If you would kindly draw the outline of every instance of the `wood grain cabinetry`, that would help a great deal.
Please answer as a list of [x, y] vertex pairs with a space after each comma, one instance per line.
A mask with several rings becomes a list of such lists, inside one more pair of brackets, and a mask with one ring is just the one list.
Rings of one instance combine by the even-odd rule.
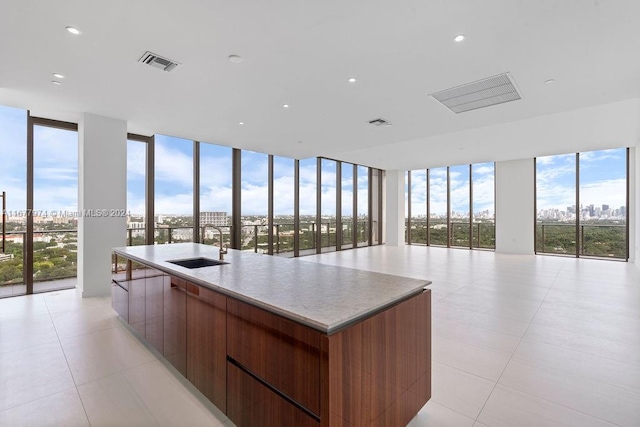
[[227, 374], [226, 370], [227, 342], [227, 326], [226, 311], [227, 299], [224, 295], [205, 288], [187, 282], [187, 379], [195, 385], [211, 402], [224, 412], [226, 412], [227, 400]]
[[186, 297], [187, 283], [185, 280], [170, 275], [168, 279], [163, 281], [163, 296], [164, 310], [163, 325], [164, 347], [164, 356], [183, 376], [187, 377], [187, 295]]
[[227, 414], [237, 427], [250, 426], [306, 427], [318, 427], [320, 423], [297, 407], [235, 365], [228, 362], [228, 409]]
[[227, 307], [228, 325], [228, 355], [249, 372], [259, 377], [316, 415], [320, 415], [320, 332], [245, 303], [229, 298]]
[[334, 334], [323, 337], [321, 377], [322, 381], [322, 425], [358, 426], [363, 425], [386, 426], [405, 426], [431, 397], [431, 322], [430, 318], [431, 296], [427, 291]]
[[128, 281], [129, 319], [128, 321], [131, 327], [139, 334], [143, 337], [145, 337], [146, 326], [146, 285], [145, 281], [146, 275], [146, 269], [141, 269], [134, 278]]
[[168, 275], [156, 269], [148, 269], [146, 273], [145, 282], [145, 338], [151, 345], [161, 353], [164, 353], [164, 334], [163, 330], [164, 324], [164, 297], [163, 293], [164, 289], [164, 282], [170, 280]]
[[118, 314], [121, 317], [128, 322], [129, 318], [128, 319], [129, 306], [128, 285], [125, 272], [115, 272], [112, 277], [111, 289], [112, 299], [112, 307]]

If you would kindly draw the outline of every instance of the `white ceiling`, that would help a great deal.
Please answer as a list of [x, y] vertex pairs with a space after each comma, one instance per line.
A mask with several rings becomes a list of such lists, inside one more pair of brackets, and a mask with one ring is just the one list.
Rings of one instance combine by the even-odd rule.
[[[314, 1], [300, 0], [242, 1], [74, 0], [37, 2], [21, 0], [3, 0], [0, 12], [0, 104], [30, 109], [33, 115], [77, 121], [82, 111], [127, 120], [129, 131], [144, 134], [161, 133], [298, 158], [322, 155], [387, 168], [416, 167], [415, 146], [436, 156], [443, 140], [433, 137], [640, 97], [640, 0], [516, 0]], [[504, 72], [510, 72], [525, 99], [457, 115], [428, 97], [430, 93]], [[147, 49], [184, 64], [169, 74], [136, 62]], [[504, 147], [485, 139], [472, 151], [487, 160], [505, 157]], [[373, 127], [366, 122], [381, 116], [394, 124], [390, 127]], [[54, 72], [65, 74], [62, 87], [50, 84]], [[236, 65], [226, 60], [229, 54], [241, 55], [245, 61]], [[64, 30], [70, 24], [83, 32], [75, 37]], [[460, 32], [468, 37], [460, 44], [452, 40]], [[510, 157], [524, 155], [514, 143]], [[346, 81], [352, 76], [359, 78], [354, 85]], [[555, 79], [555, 84], [545, 85], [546, 79]]]

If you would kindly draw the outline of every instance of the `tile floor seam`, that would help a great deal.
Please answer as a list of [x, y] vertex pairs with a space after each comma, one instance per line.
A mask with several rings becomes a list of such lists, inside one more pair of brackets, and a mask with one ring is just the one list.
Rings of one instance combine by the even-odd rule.
[[479, 418], [484, 410], [489, 400], [493, 394], [499, 382], [507, 368], [513, 359], [513, 357], [517, 351], [534, 321], [547, 296], [553, 287], [553, 284], [557, 278], [561, 271], [558, 271], [552, 283], [538, 307], [527, 327], [523, 335], [519, 340], [519, 341], [502, 371], [499, 376], [493, 388], [489, 394], [475, 420], [476, 422], [480, 422]]
[[[507, 354], [512, 352], [511, 351], [498, 349], [494, 347], [488, 348], [490, 347], [483, 347], [476, 344], [469, 343], [457, 338], [443, 335], [436, 333], [432, 331], [432, 335], [441, 338], [456, 342], [457, 343], [463, 344], [477, 348], [483, 350], [491, 352], [502, 352]], [[520, 337], [513, 335], [509, 335], [515, 338], [520, 338]], [[496, 332], [491, 330], [485, 328], [485, 330], [492, 332]]]
[[615, 422], [598, 417], [576, 409], [562, 404], [557, 402], [552, 401], [542, 397], [540, 397], [504, 384], [499, 385], [503, 387], [516, 392], [530, 396], [535, 399], [538, 399], [569, 410], [575, 412], [579, 413], [598, 420], [620, 427], [624, 427], [624, 426]]
[[76, 381], [71, 368], [68, 360], [67, 355], [60, 339], [57, 328], [55, 324], [47, 303], [46, 298], [43, 297], [44, 302], [51, 320], [52, 325], [56, 334], [60, 348], [64, 357], [66, 365], [73, 382], [74, 386], [82, 407], [87, 423], [91, 425], [88, 414], [78, 388], [78, 385]]
[[458, 411], [448, 406], [443, 403], [437, 401], [432, 398], [427, 402], [427, 404], [432, 401], [438, 405], [439, 405], [457, 414], [476, 422], [473, 418]]
[[[610, 362], [615, 362], [624, 365], [628, 365], [637, 369], [640, 370], [640, 365], [636, 366], [624, 361], [583, 351], [570, 348], [562, 347], [542, 341], [538, 341], [530, 339], [523, 339], [523, 341], [532, 344], [541, 344], [561, 350], [566, 350], [566, 351], [579, 353], [583, 355], [604, 359]], [[637, 391], [629, 390], [624, 387], [620, 387], [608, 382], [592, 379], [575, 373], [567, 372], [570, 374], [593, 381], [617, 387], [623, 390], [627, 390], [640, 395], [640, 389]], [[523, 359], [517, 361], [528, 363], [540, 367], [553, 369], [557, 371], [566, 372], [559, 369], [553, 367]], [[638, 350], [640, 353], [640, 346]]]
[[488, 381], [492, 383], [496, 383], [497, 382], [493, 380], [482, 376], [476, 373], [471, 372], [467, 370], [454, 366], [444, 362], [434, 360], [435, 362], [453, 369], [455, 369], [465, 373], [484, 380]]
[[6, 411], [17, 408], [21, 406], [29, 404], [37, 401], [43, 399], [48, 398], [57, 394], [60, 393], [71, 390], [75, 389], [75, 386], [73, 387], [66, 388], [43, 396], [41, 396], [31, 400], [25, 401], [21, 403], [7, 407], [4, 409], [0, 410], [0, 414], [1, 414]]
[[156, 423], [157, 427], [161, 425], [161, 420], [158, 420], [152, 409], [143, 397], [136, 389], [132, 383], [127, 377], [126, 375], [122, 375], [124, 372], [137, 368], [146, 364], [151, 363], [157, 361], [157, 359], [155, 360], [149, 361], [137, 366], [134, 366], [117, 373], [115, 373], [112, 375], [121, 374], [123, 377], [124, 381], [129, 385], [131, 390], [136, 396], [139, 400], [144, 406], [144, 407], [151, 416]]
[[[630, 363], [604, 355], [601, 355], [587, 352], [582, 350], [566, 347], [561, 347], [554, 344], [549, 343], [542, 340], [527, 338], [526, 341], [533, 343], [543, 344], [566, 350], [574, 351], [575, 352], [590, 356], [598, 357], [612, 361], [632, 365]], [[597, 338], [611, 343], [622, 344], [635, 348], [639, 354], [640, 352], [640, 346], [619, 341], [609, 340], [602, 337]], [[558, 328], [565, 332], [568, 332], [577, 335], [581, 337], [590, 338], [590, 336], [582, 333], [573, 332]], [[539, 325], [543, 327], [550, 328], [549, 326]], [[640, 369], [640, 364], [638, 366]]]
[[553, 367], [548, 366], [539, 364], [535, 362], [527, 360], [515, 360], [516, 362], [536, 368], [541, 368], [546, 369], [560, 373], [565, 374], [571, 375], [582, 379], [591, 382], [604, 385], [634, 395], [638, 396], [638, 400], [640, 403], [640, 391], [634, 391], [627, 388], [622, 387], [613, 383], [606, 382], [599, 380], [594, 379], [578, 374], [564, 371], [564, 370]]

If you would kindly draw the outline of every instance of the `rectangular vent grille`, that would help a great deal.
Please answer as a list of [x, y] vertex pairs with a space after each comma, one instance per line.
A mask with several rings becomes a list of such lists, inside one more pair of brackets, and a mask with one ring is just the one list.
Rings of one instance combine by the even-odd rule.
[[148, 51], [138, 60], [141, 62], [156, 68], [169, 72], [176, 68], [180, 63], [173, 61]]
[[508, 73], [498, 75], [431, 94], [430, 96], [444, 105], [456, 114], [522, 99], [522, 97], [518, 91], [512, 78]]

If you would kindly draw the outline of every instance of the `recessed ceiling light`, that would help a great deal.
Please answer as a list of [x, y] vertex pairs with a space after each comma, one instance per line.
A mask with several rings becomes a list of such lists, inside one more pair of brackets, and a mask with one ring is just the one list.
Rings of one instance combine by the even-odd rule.
[[455, 36], [454, 41], [458, 42], [462, 42], [465, 38], [465, 35], [463, 34], [459, 34]]
[[237, 64], [242, 62], [243, 60], [243, 58], [241, 56], [237, 55], [229, 55], [228, 58], [229, 61]]
[[288, 104], [283, 104], [283, 108], [288, 108], [291, 106]]
[[65, 76], [61, 74], [57, 73], [53, 73], [53, 76], [56, 78], [60, 79], [64, 79]]
[[67, 26], [66, 29], [68, 32], [74, 35], [79, 35], [80, 33], [80, 31], [76, 28], [71, 26]]
[[553, 79], [549, 79], [545, 81], [545, 84], [552, 84], [556, 81]]
[[60, 85], [63, 84], [59, 81], [54, 80], [50, 82], [53, 84], [56, 85]]
[[358, 80], [356, 78], [352, 77], [348, 79], [348, 82], [350, 83], [354, 83]]
[[246, 124], [242, 121], [238, 122], [239, 125], [243, 125]]

